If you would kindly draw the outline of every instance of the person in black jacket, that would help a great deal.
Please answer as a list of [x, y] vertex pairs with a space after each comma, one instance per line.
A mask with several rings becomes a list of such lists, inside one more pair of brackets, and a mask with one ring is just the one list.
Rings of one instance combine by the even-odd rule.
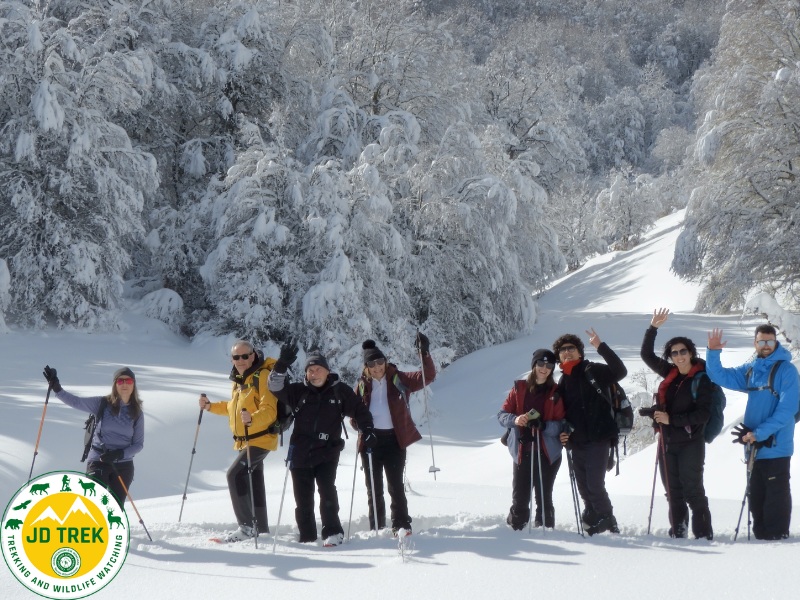
[[607, 344], [602, 343], [594, 329], [586, 330], [591, 344], [605, 360], [607, 364], [589, 362], [584, 356], [584, 344], [578, 336], [573, 334], [562, 335], [553, 343], [553, 350], [557, 357], [563, 374], [559, 381], [559, 392], [565, 404], [567, 422], [571, 425], [572, 431], [561, 433], [561, 442], [567, 445], [572, 454], [577, 487], [585, 506], [582, 517], [589, 535], [605, 532], [619, 533], [617, 522], [613, 514], [613, 507], [605, 486], [605, 477], [611, 452], [618, 441], [618, 432], [609, 398], [599, 394], [590, 380], [590, 376], [607, 395], [611, 386], [627, 376], [627, 369], [620, 359]]
[[340, 453], [344, 446], [342, 435], [344, 415], [354, 418], [362, 435], [362, 444], [366, 447], [374, 447], [377, 441], [370, 412], [351, 388], [340, 381], [338, 375], [331, 372], [326, 358], [319, 351], [312, 351], [307, 356], [304, 369], [305, 377], [304, 382], [286, 383], [286, 372], [297, 356], [297, 347], [290, 343], [281, 348], [280, 356], [269, 376], [269, 389], [281, 401], [289, 405], [295, 414], [293, 429], [290, 440], [290, 467], [296, 506], [295, 513], [300, 542], [313, 542], [318, 539], [314, 509], [314, 483], [319, 491], [323, 542], [325, 546], [337, 546], [343, 542], [344, 534], [338, 513], [339, 507], [335, 482]]
[[662, 308], [654, 311], [650, 326], [645, 333], [641, 349], [641, 357], [645, 364], [664, 379], [659, 386], [652, 411], [655, 426], [662, 436], [659, 442], [659, 467], [669, 503], [670, 537], [687, 538], [690, 507], [692, 514], [692, 532], [696, 538], [713, 539], [711, 516], [703, 482], [705, 447], [703, 430], [711, 415], [712, 395], [712, 382], [707, 375], [695, 377], [699, 373], [705, 373], [705, 362], [697, 356], [695, 344], [687, 337], [674, 337], [667, 341], [661, 357], [655, 356], [654, 345], [658, 328], [667, 321], [669, 310]]

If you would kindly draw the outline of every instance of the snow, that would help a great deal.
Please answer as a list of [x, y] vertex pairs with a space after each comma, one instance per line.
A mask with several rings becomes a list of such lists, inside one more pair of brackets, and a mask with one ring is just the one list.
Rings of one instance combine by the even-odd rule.
[[[780, 542], [747, 541], [745, 516], [737, 543], [731, 543], [744, 494], [745, 474], [740, 448], [728, 442], [726, 431], [707, 449], [706, 484], [714, 522], [715, 541], [669, 539], [666, 502], [658, 482], [650, 535], [646, 535], [655, 455], [654, 445], [623, 459], [619, 478], [610, 473], [606, 480], [622, 534], [581, 538], [577, 532], [566, 463], [556, 481], [556, 530], [512, 532], [504, 523], [511, 497], [511, 460], [498, 439], [502, 431], [494, 418], [513, 380], [526, 373], [533, 349], [549, 346], [559, 334], [594, 329], [627, 362], [629, 378], [623, 383], [630, 394], [640, 390], [630, 377], [645, 368], [637, 355], [654, 307], [669, 307], [674, 313], [660, 333], [658, 344], [673, 335], [689, 335], [702, 349], [708, 330], [720, 326], [729, 345], [723, 352], [723, 365], [739, 364], [751, 354], [752, 331], [759, 318], [739, 315], [713, 316], [692, 313], [699, 287], [678, 280], [669, 270], [681, 217], [664, 218], [636, 249], [600, 257], [551, 287], [541, 298], [533, 334], [465, 356], [442, 371], [428, 394], [431, 423], [424, 422], [424, 396], [417, 393], [411, 402], [424, 439], [409, 449], [407, 473], [412, 490], [408, 495], [414, 530], [401, 557], [396, 539], [367, 532], [365, 483], [355, 462], [352, 436], [342, 454], [338, 478], [340, 516], [351, 540], [337, 549], [296, 543], [291, 485], [285, 496], [275, 554], [272, 536], [262, 536], [257, 550], [252, 544], [218, 545], [206, 540], [234, 526], [224, 473], [234, 455], [226, 419], [206, 413], [201, 424], [181, 523], [178, 519], [197, 424], [199, 392], [206, 392], [212, 401], [229, 397], [227, 350], [234, 339], [202, 337], [191, 343], [171, 333], [167, 326], [132, 311], [125, 314], [123, 330], [115, 335], [57, 331], [12, 331], [0, 337], [0, 497], [6, 502], [26, 481], [47, 388], [40, 372], [45, 363], [56, 366], [65, 389], [84, 395], [107, 393], [112, 372], [123, 363], [136, 371], [147, 417], [146, 446], [137, 458], [132, 497], [154, 541], [149, 542], [130, 503], [126, 504], [132, 535], [128, 558], [118, 577], [93, 597], [136, 600], [184, 597], [199, 600], [250, 596], [346, 598], [372, 596], [388, 599], [423, 598], [482, 598], [501, 595], [606, 599], [646, 598], [786, 598], [796, 586], [795, 568], [800, 527], [795, 519], [791, 540]], [[51, 398], [33, 475], [64, 469], [80, 470], [84, 415]], [[285, 473], [285, 446], [265, 461], [270, 527], [275, 532]], [[35, 597], [0, 566], [0, 597], [10, 600]], [[744, 395], [729, 392], [726, 425], [738, 424], [744, 409]], [[440, 469], [435, 478], [428, 470], [434, 463]], [[598, 358], [587, 343], [587, 357]]]

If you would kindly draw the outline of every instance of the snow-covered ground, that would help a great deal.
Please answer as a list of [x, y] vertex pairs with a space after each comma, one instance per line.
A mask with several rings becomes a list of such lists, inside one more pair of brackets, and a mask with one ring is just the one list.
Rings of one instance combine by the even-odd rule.
[[[208, 536], [234, 527], [224, 473], [234, 454], [226, 419], [204, 414], [181, 523], [177, 522], [197, 423], [197, 395], [203, 391], [213, 400], [228, 397], [229, 339], [203, 339], [190, 343], [169, 333], [160, 323], [129, 314], [127, 331], [116, 335], [50, 331], [33, 333], [13, 331], [0, 337], [0, 500], [3, 506], [27, 479], [47, 386], [40, 373], [45, 363], [57, 367], [64, 388], [83, 395], [107, 393], [114, 369], [126, 364], [136, 371], [147, 414], [145, 448], [137, 458], [131, 494], [154, 541], [150, 542], [127, 504], [132, 533], [128, 561], [114, 581], [96, 595], [100, 598], [123, 597], [128, 600], [185, 597], [195, 600], [239, 596], [347, 598], [485, 598], [489, 596], [627, 598], [785, 598], [794, 595], [800, 520], [792, 524], [792, 539], [780, 543], [748, 542], [744, 533], [732, 543], [746, 482], [740, 447], [732, 445], [726, 431], [707, 449], [706, 482], [714, 523], [714, 542], [669, 539], [666, 502], [658, 483], [651, 535], [646, 535], [655, 455], [654, 445], [624, 459], [618, 478], [609, 473], [608, 486], [622, 533], [582, 539], [577, 532], [566, 463], [556, 481], [556, 530], [513, 533], [504, 523], [510, 501], [511, 465], [495, 416], [513, 380], [527, 371], [533, 349], [549, 346], [559, 334], [594, 328], [627, 362], [629, 395], [638, 389], [630, 377], [645, 368], [637, 355], [654, 307], [668, 307], [675, 313], [661, 330], [657, 345], [673, 335], [689, 335], [702, 349], [709, 329], [723, 327], [729, 346], [723, 353], [723, 365], [736, 365], [751, 355], [754, 318], [693, 314], [697, 288], [674, 277], [668, 270], [681, 215], [665, 218], [643, 244], [631, 251], [600, 257], [552, 287], [540, 300], [540, 316], [534, 334], [468, 355], [442, 371], [430, 390], [432, 452], [420, 394], [411, 400], [425, 439], [408, 450], [409, 503], [414, 525], [410, 554], [402, 558], [392, 537], [373, 537], [367, 530], [366, 493], [362, 472], [357, 471], [350, 542], [334, 549], [295, 543], [291, 483], [286, 495], [276, 553], [272, 554], [272, 536], [263, 536], [257, 550], [250, 543], [221, 546], [207, 541]], [[55, 470], [80, 470], [84, 415], [53, 399], [49, 405], [33, 475]], [[285, 446], [265, 462], [270, 526], [275, 532], [284, 474]], [[352, 437], [341, 457], [338, 482], [342, 519], [347, 531], [355, 460]], [[0, 599], [34, 598], [0, 566]], [[728, 392], [727, 425], [738, 424], [744, 408], [744, 396]], [[428, 469], [434, 461], [439, 470], [435, 481]], [[598, 358], [587, 343], [587, 357]]]

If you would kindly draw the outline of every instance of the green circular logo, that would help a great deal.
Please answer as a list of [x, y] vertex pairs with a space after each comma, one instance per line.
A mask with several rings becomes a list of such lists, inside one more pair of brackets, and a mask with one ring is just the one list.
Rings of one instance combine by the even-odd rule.
[[53, 555], [51, 563], [54, 571], [59, 575], [63, 577], [69, 577], [73, 575], [79, 570], [81, 562], [79, 554], [73, 549], [68, 547], [64, 547], [57, 550]]

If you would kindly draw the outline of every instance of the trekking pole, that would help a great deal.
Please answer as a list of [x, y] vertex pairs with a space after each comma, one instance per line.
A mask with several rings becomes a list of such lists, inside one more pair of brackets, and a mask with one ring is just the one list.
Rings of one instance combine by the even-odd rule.
[[576, 478], [574, 468], [572, 453], [571, 449], [566, 448], [569, 474], [570, 478], [573, 502], [576, 520], [576, 525], [578, 532], [581, 537], [585, 537], [582, 522], [580, 518], [579, 501], [579, 497]]
[[[421, 363], [421, 371], [423, 383], [423, 392], [425, 415], [428, 427], [429, 440], [431, 449], [432, 461], [432, 466], [429, 467], [429, 473], [433, 473], [435, 481], [436, 479], [436, 473], [442, 469], [437, 468], [435, 464], [434, 449], [431, 430], [431, 425], [428, 407], [428, 392], [426, 379], [424, 371], [425, 367], [422, 350], [418, 348], [418, 352]], [[419, 330], [417, 330], [417, 334], [419, 335]]]
[[545, 525], [547, 510], [545, 504], [544, 487], [543, 483], [541, 447], [540, 431], [537, 428], [535, 437], [536, 439], [537, 456], [539, 475], [540, 490], [539, 498], [542, 511], [542, 529], [544, 533], [546, 529]]
[[666, 443], [664, 439], [664, 434], [663, 425], [659, 423], [659, 446], [661, 453], [661, 457], [663, 461], [663, 465], [662, 465], [665, 483], [667, 499], [668, 501], [668, 518], [672, 526], [673, 534], [677, 534], [677, 524], [673, 523], [673, 518], [671, 496], [668, 468], [666, 462]]
[[130, 493], [121, 476], [112, 462], [111, 467], [118, 479], [139, 520], [139, 524], [142, 526], [149, 540], [153, 541], [138, 510]]
[[[247, 467], [250, 495], [250, 503], [254, 535], [254, 547], [258, 549], [258, 528], [255, 510], [255, 505], [253, 483], [251, 458], [249, 440], [249, 425], [244, 423], [245, 435]], [[243, 413], [246, 409], [242, 409]]]
[[657, 444], [656, 449], [656, 456], [655, 460], [653, 480], [651, 494], [651, 499], [648, 520], [648, 525], [647, 534], [649, 535], [651, 531], [651, 525], [654, 503], [654, 497], [658, 467], [659, 459], [660, 448]]
[[275, 553], [277, 544], [278, 532], [281, 520], [282, 510], [288, 477], [291, 466], [291, 460], [294, 446], [290, 445], [287, 453], [287, 457], [285, 460], [286, 468], [281, 499], [279, 507], [278, 520], [275, 527], [273, 546], [273, 554]]
[[366, 453], [367, 453], [371, 490], [372, 494], [373, 521], [376, 538], [378, 535], [378, 521], [377, 500], [375, 490], [375, 485], [373, 467], [372, 448], [367, 448]]
[[530, 467], [530, 486], [529, 509], [528, 533], [530, 534], [532, 531], [532, 524], [534, 512], [533, 510], [534, 492], [534, 458], [533, 454], [534, 450], [534, 443], [532, 440], [531, 444]]
[[[757, 452], [757, 448], [749, 444], [751, 447], [747, 465], [747, 476], [746, 487], [741, 506], [739, 517], [735, 531], [733, 542], [737, 539], [741, 521], [746, 501], [749, 501], [750, 489], [751, 477], [753, 466]], [[748, 503], [748, 539], [749, 541], [750, 514], [749, 502]]]
[[[195, 453], [196, 453], [196, 446], [204, 409], [201, 408], [200, 411], [191, 455], [189, 468], [187, 475], [180, 511], [179, 516], [179, 523], [181, 522], [183, 507], [184, 509], [184, 504], [187, 498], [187, 494], [189, 479]], [[201, 394], [201, 397], [208, 399], [207, 398], [206, 394]]]
[[351, 526], [354, 501], [354, 496], [357, 472], [359, 457], [360, 456], [357, 448], [354, 460], [354, 468], [353, 481], [351, 495], [351, 500], [349, 517], [346, 541], [349, 541], [350, 537]]
[[28, 481], [32, 480], [31, 479], [35, 461], [38, 454], [38, 448], [40, 441], [41, 436], [46, 413], [49, 401], [49, 397], [52, 390], [52, 384], [48, 383], [48, 387], [39, 427], [36, 441], [34, 451], [33, 457], [30, 469]]

